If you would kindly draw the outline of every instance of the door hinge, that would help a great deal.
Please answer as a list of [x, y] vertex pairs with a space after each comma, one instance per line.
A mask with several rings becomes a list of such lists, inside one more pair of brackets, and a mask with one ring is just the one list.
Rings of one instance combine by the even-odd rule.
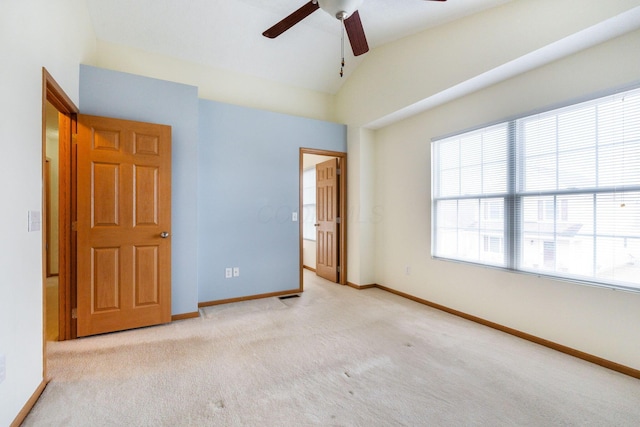
[[77, 308], [72, 308], [71, 313], [71, 318], [73, 319], [77, 319]]
[[336, 218], [336, 223], [339, 224], [341, 224], [341, 218], [339, 217]]
[[336, 169], [336, 174], [339, 175], [341, 175], [341, 169], [339, 168]]
[[77, 231], [77, 221], [73, 221], [71, 224], [71, 230], [73, 231]]
[[341, 268], [339, 265], [337, 268], [337, 272], [340, 273], [341, 272]]

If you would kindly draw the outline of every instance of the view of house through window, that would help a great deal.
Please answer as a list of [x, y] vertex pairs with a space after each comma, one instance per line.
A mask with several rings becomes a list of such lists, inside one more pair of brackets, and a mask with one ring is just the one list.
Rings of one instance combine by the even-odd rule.
[[502, 123], [433, 142], [432, 170], [433, 178], [432, 252], [434, 257], [466, 261], [629, 289], [640, 290], [640, 90], [636, 89], [603, 98]]

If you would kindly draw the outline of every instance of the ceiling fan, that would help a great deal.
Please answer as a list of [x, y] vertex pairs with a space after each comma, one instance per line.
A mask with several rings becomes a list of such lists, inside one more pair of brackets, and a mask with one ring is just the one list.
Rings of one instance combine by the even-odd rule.
[[[369, 51], [368, 45], [358, 10], [364, 0], [312, 0], [307, 3], [265, 31], [263, 36], [274, 39], [304, 19], [318, 9], [322, 9], [330, 15], [342, 21], [347, 33], [354, 55], [359, 56]], [[447, 1], [445, 0], [425, 0], [428, 1]]]

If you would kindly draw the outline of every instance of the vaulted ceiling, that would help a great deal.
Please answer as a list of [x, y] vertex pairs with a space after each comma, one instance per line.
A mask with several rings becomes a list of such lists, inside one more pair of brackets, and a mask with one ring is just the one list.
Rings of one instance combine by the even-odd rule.
[[[90, 15], [98, 39], [168, 56], [195, 63], [331, 94], [335, 94], [367, 55], [354, 57], [348, 43], [345, 39], [345, 76], [339, 76], [341, 56], [341, 23], [320, 9], [277, 38], [268, 40], [261, 33], [309, 1], [306, 0], [87, 0]], [[508, 2], [513, 0], [450, 0], [445, 2], [417, 0], [364, 0], [359, 12], [369, 45], [372, 50], [385, 44], [416, 33]]]

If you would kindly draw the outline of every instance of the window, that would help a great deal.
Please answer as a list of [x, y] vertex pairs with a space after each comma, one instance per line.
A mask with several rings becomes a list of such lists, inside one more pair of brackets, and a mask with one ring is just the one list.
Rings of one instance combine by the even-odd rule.
[[432, 163], [433, 257], [464, 261], [640, 291], [640, 88], [603, 98], [505, 122], [433, 142]]
[[309, 240], [316, 241], [316, 229], [314, 224], [316, 223], [316, 172], [315, 167], [303, 171], [303, 238]]

